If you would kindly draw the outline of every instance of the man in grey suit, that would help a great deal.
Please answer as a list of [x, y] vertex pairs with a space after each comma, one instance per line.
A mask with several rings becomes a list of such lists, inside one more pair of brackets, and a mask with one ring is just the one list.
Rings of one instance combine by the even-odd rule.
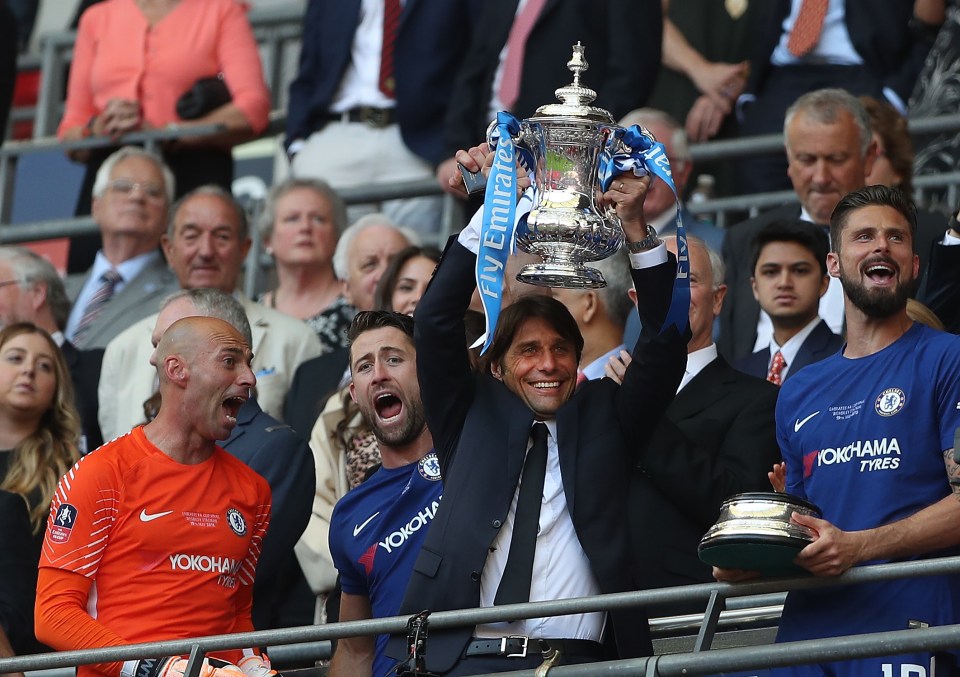
[[73, 305], [65, 330], [65, 336], [80, 349], [103, 348], [116, 336], [129, 326], [155, 312], [161, 299], [180, 287], [161, 254], [159, 246], [174, 193], [174, 178], [168, 167], [155, 155], [137, 147], [124, 147], [111, 155], [103, 164], [97, 174], [93, 189], [92, 215], [100, 227], [103, 245], [81, 284], [68, 289]]

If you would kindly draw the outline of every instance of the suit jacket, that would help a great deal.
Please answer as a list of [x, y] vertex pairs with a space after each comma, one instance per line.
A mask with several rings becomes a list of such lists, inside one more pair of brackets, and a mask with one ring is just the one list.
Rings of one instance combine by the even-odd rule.
[[[789, 368], [783, 380], [789, 379], [799, 370], [808, 365], [822, 360], [839, 351], [844, 343], [843, 338], [832, 332], [826, 322], [821, 319], [802, 344], [793, 363]], [[768, 347], [755, 352], [737, 361], [733, 366], [740, 371], [765, 380], [767, 374], [771, 355]]]
[[66, 339], [60, 348], [65, 359], [74, 389], [74, 401], [80, 417], [85, 444], [80, 453], [87, 453], [104, 444], [98, 421], [98, 386], [104, 349], [80, 350]]
[[[587, 47], [585, 55], [590, 67], [583, 79], [584, 84], [599, 93], [593, 105], [607, 109], [617, 118], [644, 104], [651, 92], [659, 70], [662, 26], [661, 3], [654, 0], [609, 0], [600, 3], [589, 0], [547, 0], [525, 45], [519, 97], [514, 107], [514, 114], [520, 118], [531, 117], [539, 106], [557, 102], [554, 90], [573, 81], [566, 65], [572, 55], [572, 46], [579, 41]], [[444, 138], [447, 156], [452, 156], [457, 149], [472, 147], [484, 139], [489, 121], [489, 103], [500, 54], [507, 41], [519, 0], [486, 0], [476, 33], [454, 87], [445, 123]], [[637, 39], [638, 31], [642, 32], [643, 40]]]
[[[735, 371], [721, 356], [701, 370], [676, 396], [640, 458], [631, 480], [628, 513], [633, 570], [638, 588], [655, 588], [713, 581], [711, 568], [698, 559], [697, 547], [702, 536], [717, 519], [723, 500], [737, 493], [770, 490], [767, 473], [780, 458], [776, 435], [774, 412], [779, 389], [766, 381]], [[703, 609], [702, 602], [691, 605], [670, 605], [669, 609], [658, 609], [658, 613], [685, 613]]]
[[252, 613], [254, 626], [259, 630], [288, 626], [277, 612], [293, 590], [293, 578], [284, 575], [288, 561], [294, 559], [294, 546], [302, 534], [310, 516], [315, 484], [313, 457], [305, 442], [296, 435], [291, 428], [262, 411], [255, 399], [251, 398], [239, 410], [236, 424], [229, 438], [220, 445], [268, 481], [271, 490], [272, 502], [270, 523], [257, 564]]
[[954, 245], [933, 244], [926, 280], [922, 284], [917, 298], [933, 310], [944, 324], [947, 331], [960, 334], [960, 246]]
[[[128, 328], [109, 344], [104, 354], [99, 387], [99, 418], [102, 434], [108, 439], [124, 434], [144, 420], [143, 402], [154, 394], [156, 387], [156, 370], [148, 363], [152, 350], [151, 336], [157, 317], [155, 313]], [[282, 416], [282, 404], [294, 372], [301, 363], [320, 354], [321, 346], [315, 333], [303, 322], [238, 295], [238, 299], [244, 307], [251, 325], [254, 357], [252, 365], [257, 378], [257, 399], [264, 411], [276, 417]]]
[[[474, 255], [455, 242], [449, 246], [415, 313], [415, 339], [421, 396], [444, 478], [444, 495], [414, 568], [399, 614], [477, 607], [480, 600], [480, 581], [488, 550], [509, 510], [523, 464], [534, 415], [523, 401], [490, 374], [472, 375], [463, 341], [463, 315], [475, 286]], [[676, 264], [672, 258], [668, 263], [632, 273], [638, 288], [648, 290], [640, 304], [645, 329], [621, 387], [606, 379], [585, 382], [556, 413], [559, 458], [568, 510], [595, 577], [603, 592], [625, 591], [633, 588], [628, 564], [627, 535], [623, 518], [629, 468], [675, 393], [685, 365], [686, 339], [674, 326], [656, 335], [666, 311]], [[651, 648], [644, 609], [634, 608], [611, 613], [614, 634], [621, 657], [650, 654]], [[472, 627], [432, 631], [426, 668], [441, 674], [456, 664], [473, 631]], [[395, 637], [385, 653], [398, 660], [406, 657], [405, 642]]]
[[[798, 220], [801, 213], [800, 204], [790, 204], [776, 208], [729, 228], [722, 249], [726, 270], [727, 295], [720, 315], [720, 335], [717, 343], [721, 353], [734, 363], [751, 354], [756, 339], [756, 329], [760, 314], [760, 307], [753, 294], [750, 280], [752, 276], [753, 240], [759, 231], [775, 220]], [[914, 239], [916, 252], [920, 255], [920, 288], [922, 286], [933, 244], [946, 231], [946, 218], [941, 214], [920, 209], [917, 216], [918, 221], [917, 232]]]
[[309, 360], [301, 364], [296, 371], [284, 402], [283, 410], [284, 420], [305, 440], [309, 440], [313, 428], [329, 397], [337, 388], [348, 366], [349, 348], [340, 348], [334, 351]]
[[[435, 164], [443, 160], [440, 127], [451, 99], [452, 84], [459, 68], [479, 10], [479, 0], [407, 0], [404, 4], [394, 50], [394, 68], [396, 84], [396, 117], [405, 144], [417, 155]], [[360, 21], [361, 0], [310, 0], [304, 18], [299, 73], [290, 85], [285, 142], [306, 138], [324, 126], [334, 96], [350, 63], [352, 43]]]
[[[149, 264], [134, 278], [126, 283], [121, 291], [112, 297], [86, 335], [86, 348], [106, 348], [107, 344], [127, 328], [140, 320], [157, 312], [161, 301], [170, 294], [179, 290], [180, 286], [175, 276], [161, 255]], [[74, 301], [91, 274], [88, 272], [81, 282], [68, 284], [68, 296]]]
[[[896, 92], [904, 102], [908, 100], [924, 63], [929, 44], [915, 36], [907, 25], [913, 13], [914, 0], [891, 0], [883, 4], [883, 11], [877, 11], [878, 5], [872, 0], [845, 0], [845, 23], [854, 47], [863, 60], [865, 67], [874, 73], [880, 83]], [[759, 20], [759, 27], [755, 34], [756, 40], [746, 92], [759, 92], [771, 70], [770, 58], [782, 34], [782, 24], [790, 12], [791, 0], [771, 0], [763, 3], [765, 13]]]

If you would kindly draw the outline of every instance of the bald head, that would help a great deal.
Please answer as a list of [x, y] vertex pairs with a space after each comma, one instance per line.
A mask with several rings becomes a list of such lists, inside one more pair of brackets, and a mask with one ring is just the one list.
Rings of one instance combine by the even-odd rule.
[[235, 353], [238, 360], [249, 361], [250, 348], [243, 336], [236, 328], [221, 319], [205, 316], [192, 316], [180, 319], [172, 323], [163, 334], [158, 343], [155, 353], [161, 384], [168, 377], [166, 364], [169, 357], [178, 357], [183, 366], [193, 366], [201, 354], [213, 351], [222, 346], [231, 353]]

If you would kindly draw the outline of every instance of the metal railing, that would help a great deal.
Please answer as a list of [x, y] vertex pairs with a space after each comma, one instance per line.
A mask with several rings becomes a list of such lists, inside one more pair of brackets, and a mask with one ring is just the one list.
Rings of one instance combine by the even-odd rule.
[[[568, 615], [658, 604], [703, 601], [707, 608], [692, 652], [556, 668], [556, 675], [635, 674], [664, 675], [695, 675], [767, 667], [952, 648], [960, 647], [960, 625], [877, 633], [738, 649], [711, 649], [721, 612], [728, 599], [786, 591], [822, 589], [850, 584], [873, 583], [909, 577], [960, 574], [960, 556], [859, 567], [833, 578], [804, 577], [733, 584], [717, 583], [602, 595], [591, 597], [438, 612], [429, 616], [430, 627], [436, 629], [467, 626], [524, 618]], [[199, 669], [198, 661], [209, 652], [253, 646], [273, 646], [406, 631], [407, 617], [392, 617], [313, 626], [145, 643], [141, 644], [6, 658], [0, 658], [0, 673], [25, 671], [184, 654], [190, 654], [192, 668]], [[513, 673], [533, 677], [533, 670]]]
[[[250, 9], [248, 17], [259, 47], [265, 81], [271, 93], [272, 109], [278, 110], [284, 107], [287, 86], [294, 73], [299, 53], [298, 46], [301, 38], [304, 9], [301, 3], [294, 2], [286, 6]], [[53, 135], [63, 111], [67, 69], [72, 59], [72, 51], [76, 36], [74, 31], [47, 32], [39, 37], [40, 53], [36, 55], [23, 55], [18, 60], [18, 71], [41, 70], [37, 106], [14, 108], [11, 113], [11, 121], [34, 120], [34, 139]]]

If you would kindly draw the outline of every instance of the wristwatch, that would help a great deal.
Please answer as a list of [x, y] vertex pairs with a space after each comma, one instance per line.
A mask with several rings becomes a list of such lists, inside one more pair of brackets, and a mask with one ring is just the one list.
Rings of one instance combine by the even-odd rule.
[[629, 253], [636, 254], [650, 250], [660, 245], [663, 242], [658, 237], [656, 229], [652, 226], [647, 224], [646, 236], [643, 240], [636, 242], [627, 241], [626, 243]]

